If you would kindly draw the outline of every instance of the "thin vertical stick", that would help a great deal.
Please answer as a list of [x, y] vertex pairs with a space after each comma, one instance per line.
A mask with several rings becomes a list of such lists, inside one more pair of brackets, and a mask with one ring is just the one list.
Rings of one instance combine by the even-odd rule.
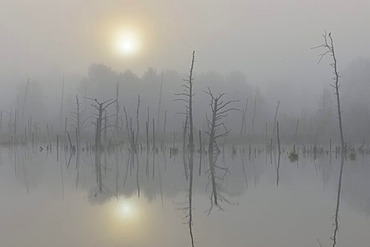
[[155, 152], [156, 151], [156, 147], [155, 134], [155, 120], [153, 117], [152, 121], [153, 125], [153, 134], [152, 132], [153, 138], [153, 151]]
[[252, 124], [252, 133], [254, 136], [254, 127], [255, 123], [256, 109], [256, 96], [255, 94], [254, 101], [253, 113]]
[[14, 129], [14, 143], [16, 146], [17, 142], [17, 108], [15, 111], [14, 118], [15, 116]]
[[242, 118], [242, 122], [240, 131], [239, 135], [246, 134], [245, 132], [246, 120], [246, 116], [248, 105], [248, 97], [246, 100], [246, 104], [244, 109], [243, 111]]
[[166, 136], [166, 129], [167, 115], [167, 111], [165, 111], [164, 121], [163, 130], [162, 136], [163, 134], [162, 143], [162, 150], [164, 147]]
[[29, 87], [30, 79], [28, 79], [27, 82], [24, 96], [23, 101], [22, 112], [21, 125], [25, 124], [24, 123], [24, 119], [26, 104], [28, 91]]
[[332, 140], [330, 137], [329, 150], [329, 155], [330, 159], [329, 157], [330, 163], [331, 165], [332, 155]]
[[279, 122], [277, 120], [277, 136], [278, 152], [278, 157], [277, 172], [277, 186], [279, 185], [280, 173], [279, 168], [280, 170], [280, 164], [281, 152], [280, 143], [279, 128]]
[[61, 97], [60, 112], [60, 130], [62, 127], [63, 111], [63, 107], [64, 95], [64, 75], [63, 73], [62, 82], [62, 88]]
[[57, 163], [59, 159], [59, 137], [57, 134], [56, 138], [57, 136], [57, 148], [56, 146], [57, 152]]
[[164, 79], [164, 70], [162, 70], [161, 81], [160, 89], [159, 100], [158, 106], [157, 117], [157, 132], [159, 131], [160, 121], [161, 106], [162, 96], [163, 83]]
[[277, 126], [276, 124], [277, 128], [277, 137], [278, 151], [280, 155], [281, 153], [280, 141], [279, 132], [279, 123], [277, 120]]
[[272, 137], [274, 137], [275, 133], [276, 126], [277, 120], [277, 116], [280, 103], [280, 99], [277, 104], [274, 117], [274, 121], [273, 130]]
[[203, 148], [202, 141], [201, 130], [199, 130], [199, 148], [200, 148], [199, 150], [200, 154], [199, 169], [199, 177], [201, 174], [201, 166], [202, 162]]
[[67, 134], [70, 146], [70, 150], [74, 149], [73, 148], [73, 145], [71, 140], [69, 132], [67, 132]]
[[135, 149], [136, 151], [138, 141], [139, 129], [139, 115], [140, 99], [140, 95], [138, 95], [137, 111], [136, 118], [137, 125], [136, 128], [136, 132], [135, 145]]

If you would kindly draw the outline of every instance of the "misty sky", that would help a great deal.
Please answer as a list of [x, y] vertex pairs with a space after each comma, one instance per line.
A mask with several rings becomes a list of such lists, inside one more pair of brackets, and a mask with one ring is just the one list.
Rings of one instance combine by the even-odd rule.
[[[332, 32], [335, 42], [340, 69], [345, 69], [349, 62], [360, 57], [370, 57], [369, 43], [370, 0], [345, 1], [341, 0], [257, 0], [191, 0], [187, 1], [173, 0], [148, 0], [144, 1], [104, 0], [0, 0], [0, 55], [0, 70], [3, 85], [15, 74], [27, 77], [37, 77], [47, 72], [54, 71], [85, 74], [90, 63], [103, 63], [119, 71], [130, 69], [140, 74], [148, 67], [176, 69], [181, 72], [188, 71], [192, 49], [197, 51], [197, 61], [196, 68], [197, 72], [213, 70], [225, 73], [235, 70], [244, 71], [250, 83], [264, 87], [276, 82], [305, 88], [330, 82], [331, 71], [327, 64], [316, 65], [320, 51], [310, 50], [313, 46], [321, 44], [324, 30]], [[141, 40], [142, 48], [139, 54], [130, 57], [120, 55], [113, 47], [115, 32], [127, 28], [135, 31]]]

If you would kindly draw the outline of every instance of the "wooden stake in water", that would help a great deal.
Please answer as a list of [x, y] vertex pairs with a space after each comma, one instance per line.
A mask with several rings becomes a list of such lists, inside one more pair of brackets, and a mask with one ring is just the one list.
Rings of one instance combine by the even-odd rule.
[[59, 137], [57, 134], [57, 143], [56, 146], [57, 144], [56, 150], [57, 148], [57, 163], [59, 159]]

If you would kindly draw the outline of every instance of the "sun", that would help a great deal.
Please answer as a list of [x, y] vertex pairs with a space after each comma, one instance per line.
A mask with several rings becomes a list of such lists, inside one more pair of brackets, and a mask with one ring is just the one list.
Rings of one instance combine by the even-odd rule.
[[130, 31], [131, 32], [127, 31], [126, 32], [122, 32], [117, 35], [116, 37], [115, 44], [115, 48], [118, 53], [122, 55], [133, 55], [137, 53], [138, 53], [139, 49], [140, 46], [138, 37], [134, 32]]

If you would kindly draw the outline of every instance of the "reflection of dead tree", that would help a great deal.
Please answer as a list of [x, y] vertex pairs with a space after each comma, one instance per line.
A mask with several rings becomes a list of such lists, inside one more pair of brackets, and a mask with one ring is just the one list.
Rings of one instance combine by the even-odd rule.
[[335, 227], [332, 239], [333, 241], [333, 247], [336, 245], [337, 240], [337, 236], [339, 225], [338, 221], [340, 201], [341, 191], [343, 172], [344, 163], [345, 149], [345, 145], [342, 124], [342, 112], [340, 103], [339, 84], [339, 77], [340, 79], [339, 73], [337, 69], [337, 61], [334, 48], [334, 44], [333, 39], [330, 32], [328, 35], [326, 32], [323, 35], [324, 40], [323, 44], [313, 48], [323, 48], [325, 52], [320, 55], [319, 64], [326, 55], [330, 55], [334, 61], [330, 64], [333, 68], [334, 72], [333, 70], [334, 75], [333, 79], [335, 83], [330, 85], [334, 88], [334, 90], [336, 97], [338, 119], [340, 135], [341, 145], [341, 161], [339, 179], [338, 185], [337, 198], [335, 216]]
[[199, 176], [201, 176], [202, 159], [203, 157], [203, 151], [202, 136], [201, 130], [200, 129], [198, 133], [199, 133], [198, 137], [199, 135], [199, 152], [200, 156], [199, 163]]
[[243, 153], [244, 152], [240, 151], [240, 155], [241, 159], [242, 169], [245, 180], [246, 186], [247, 189], [248, 187], [248, 182], [247, 175], [245, 167], [245, 161], [244, 163], [245, 158]]
[[182, 153], [185, 174], [186, 180], [188, 180], [188, 170], [186, 156], [186, 135], [188, 127], [188, 115], [186, 112], [186, 116], [184, 124], [183, 133], [183, 142]]
[[[211, 99], [210, 101], [211, 113], [211, 119], [207, 118], [208, 131], [205, 132], [209, 137], [208, 151], [209, 161], [209, 170], [207, 170], [208, 175], [212, 186], [211, 201], [211, 211], [214, 205], [220, 208], [219, 201], [229, 201], [222, 194], [222, 189], [219, 183], [223, 180], [228, 171], [228, 169], [224, 167], [217, 166], [216, 164], [217, 158], [220, 152], [217, 142], [218, 139], [227, 136], [230, 131], [231, 130], [226, 128], [225, 123], [227, 117], [227, 113], [233, 110], [238, 110], [229, 106], [236, 101], [234, 100], [227, 101], [223, 101], [222, 98], [226, 93], [219, 94], [218, 96], [214, 96], [209, 88], [205, 93], [209, 95]], [[222, 175], [218, 175], [218, 173], [223, 173]]]
[[185, 102], [186, 112], [187, 112], [186, 116], [188, 117], [189, 129], [185, 128], [185, 131], [189, 130], [188, 135], [188, 153], [189, 159], [188, 157], [189, 169], [189, 184], [188, 207], [188, 215], [187, 213], [189, 230], [191, 241], [191, 245], [194, 246], [194, 240], [192, 227], [193, 225], [192, 205], [193, 179], [194, 152], [193, 123], [193, 95], [194, 97], [193, 88], [193, 71], [195, 60], [195, 51], [193, 51], [191, 65], [189, 74], [188, 79], [185, 80], [186, 83], [182, 85], [184, 89], [182, 93], [176, 94], [176, 95], [185, 98], [180, 98], [175, 100]]

